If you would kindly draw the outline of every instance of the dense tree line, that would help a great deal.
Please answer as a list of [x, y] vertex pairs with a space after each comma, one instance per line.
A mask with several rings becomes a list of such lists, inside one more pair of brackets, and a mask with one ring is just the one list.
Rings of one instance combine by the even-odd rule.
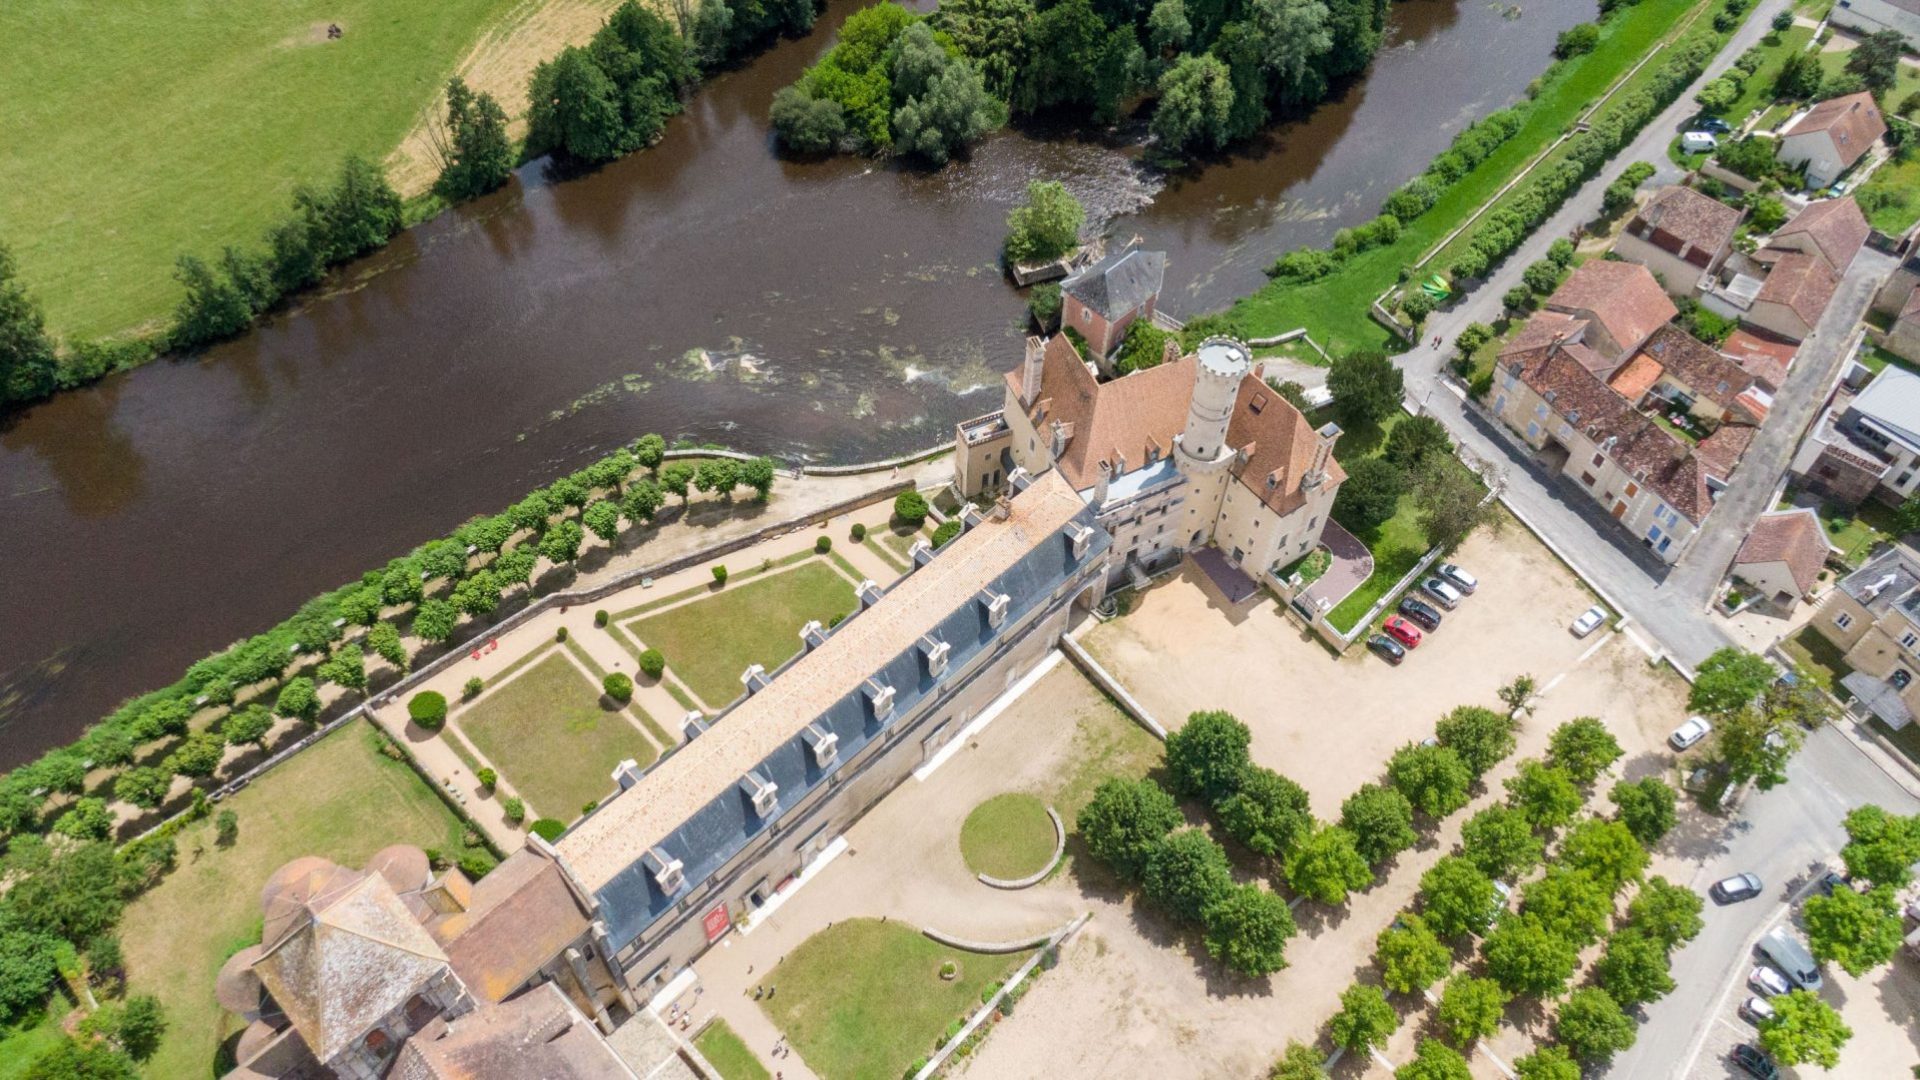
[[[568, 46], [558, 57], [537, 66], [530, 82], [526, 153], [531, 156], [556, 153], [583, 164], [601, 163], [648, 145], [658, 137], [667, 118], [680, 111], [684, 93], [698, 77], [698, 69], [680, 33], [671, 23], [630, 0], [620, 5], [585, 47]], [[727, 7], [721, 0], [711, 0], [706, 6]]]
[[[1380, 44], [1387, 6], [1383, 0], [950, 0], [925, 20], [930, 31], [915, 31], [920, 19], [891, 2], [855, 14], [834, 51], [774, 100], [773, 123], [784, 144], [805, 154], [838, 150], [911, 153], [939, 162], [1015, 115], [1057, 113], [1109, 124], [1137, 100], [1154, 99], [1151, 126], [1159, 156], [1173, 161], [1218, 149], [1257, 133], [1276, 112], [1311, 105], [1325, 96], [1332, 81], [1363, 69]], [[938, 58], [941, 82], [916, 76]]]

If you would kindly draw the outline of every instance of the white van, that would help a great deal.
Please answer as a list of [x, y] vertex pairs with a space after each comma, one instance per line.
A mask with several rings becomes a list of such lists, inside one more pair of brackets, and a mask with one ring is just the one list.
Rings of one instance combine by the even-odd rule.
[[1702, 131], [1690, 131], [1683, 134], [1681, 142], [1682, 151], [1688, 154], [1710, 152], [1717, 149], [1717, 137], [1710, 133]]
[[1784, 928], [1778, 928], [1763, 937], [1758, 944], [1759, 952], [1786, 974], [1797, 987], [1811, 991], [1819, 991], [1823, 982], [1817, 963], [1805, 946]]

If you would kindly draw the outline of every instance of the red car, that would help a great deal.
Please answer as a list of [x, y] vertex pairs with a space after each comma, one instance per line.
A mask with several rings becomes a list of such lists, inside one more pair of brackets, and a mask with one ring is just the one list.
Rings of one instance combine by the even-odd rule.
[[1385, 620], [1381, 629], [1409, 648], [1417, 647], [1422, 639], [1422, 632], [1406, 618], [1396, 615]]

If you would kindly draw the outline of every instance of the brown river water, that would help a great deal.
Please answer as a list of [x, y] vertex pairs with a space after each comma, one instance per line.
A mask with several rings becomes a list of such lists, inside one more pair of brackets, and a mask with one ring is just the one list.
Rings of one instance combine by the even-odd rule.
[[585, 177], [556, 182], [535, 162], [502, 192], [439, 217], [337, 276], [330, 289], [241, 339], [189, 360], [163, 361], [0, 421], [0, 768], [77, 735], [123, 698], [171, 682], [191, 661], [288, 616], [303, 601], [648, 430], [823, 464], [880, 458], [950, 439], [953, 421], [998, 407], [998, 376], [1017, 354], [1025, 307], [995, 266], [1005, 215], [1032, 178], [1063, 178], [1118, 241], [1136, 237], [1170, 255], [1164, 309], [1188, 317], [1257, 288], [1275, 255], [1365, 220], [1469, 120], [1512, 102], [1545, 67], [1557, 32], [1594, 15], [1594, 0], [1531, 0], [1519, 8], [1476, 0], [1398, 0], [1388, 41], [1367, 74], [1305, 117], [1274, 127], [1257, 146], [1173, 179], [1138, 166], [1138, 124], [1099, 142], [1062, 133], [1005, 130], [963, 162], [928, 172], [850, 158], [797, 164], [777, 157], [764, 119], [771, 95], [820, 55], [859, 0], [832, 0], [811, 37], [781, 45], [705, 85], [657, 146]]

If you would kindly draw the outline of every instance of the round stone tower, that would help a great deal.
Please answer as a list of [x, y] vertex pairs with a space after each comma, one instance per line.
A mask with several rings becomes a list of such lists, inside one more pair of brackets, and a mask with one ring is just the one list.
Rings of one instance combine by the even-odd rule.
[[1208, 466], [1225, 461], [1231, 454], [1226, 445], [1228, 426], [1239, 388], [1252, 363], [1250, 350], [1245, 344], [1228, 337], [1216, 336], [1204, 340], [1196, 349], [1196, 379], [1184, 430], [1178, 442], [1183, 467]]

